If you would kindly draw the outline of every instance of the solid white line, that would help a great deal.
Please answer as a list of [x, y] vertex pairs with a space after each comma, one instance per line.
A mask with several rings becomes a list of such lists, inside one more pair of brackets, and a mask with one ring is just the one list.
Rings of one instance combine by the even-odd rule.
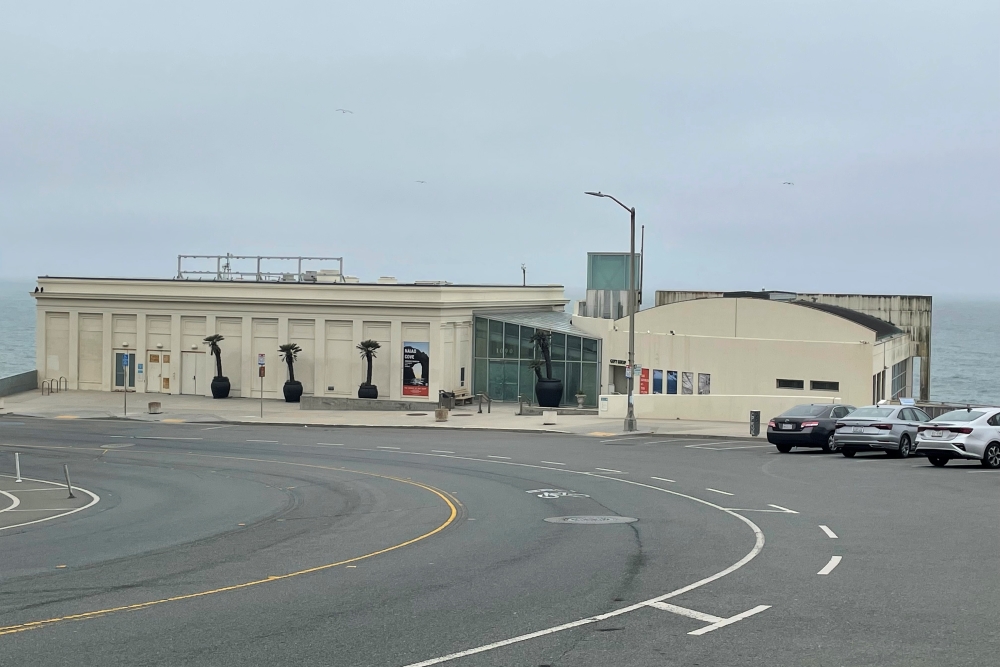
[[819, 527], [829, 538], [833, 539], [837, 539], [838, 537], [830, 528], [825, 525], [820, 525]]
[[838, 566], [842, 559], [842, 556], [832, 556], [830, 560], [825, 567], [816, 574], [821, 575], [828, 575]]
[[445, 450], [430, 450], [434, 453], [445, 454], [453, 454], [456, 452]]
[[735, 494], [729, 492], [723, 491], [717, 489], [711, 488], [706, 487], [706, 490], [709, 491], [729, 496], [734, 496]]
[[496, 459], [506, 460], [510, 460], [511, 457], [502, 456], [488, 455], [487, 454], [487, 458]]
[[317, 445], [328, 446], [344, 446], [343, 444], [337, 443], [316, 443]]
[[200, 437], [167, 437], [145, 436], [135, 436], [134, 439], [148, 440], [146, 439], [156, 440], [187, 441], [199, 441], [204, 439]]
[[594, 468], [603, 472], [605, 472], [619, 474], [627, 474], [627, 472], [625, 472], [618, 470], [610, 469], [598, 468]]
[[[0, 531], [16, 528], [56, 519], [74, 513], [87, 509], [100, 501], [100, 497], [96, 494], [88, 490], [73, 485], [72, 490], [80, 491], [89, 495], [92, 497], [91, 502], [86, 505], [61, 514], [9, 526], [0, 527]], [[25, 480], [52, 485], [57, 487], [65, 485], [59, 483], [23, 477]], [[0, 475], [2, 477], [13, 478], [9, 475]]]
[[0, 494], [1, 494], [9, 498], [13, 503], [8, 507], [0, 510], [0, 512], [4, 512], [11, 511], [18, 507], [20, 503], [20, 499], [12, 494], [5, 491], [0, 490]]
[[773, 504], [768, 504], [769, 507], [775, 508], [784, 512], [794, 514], [798, 514], [798, 512], [789, 509], [784, 507]]
[[664, 478], [659, 477], [651, 476], [651, 479], [673, 483], [676, 483], [675, 480]]
[[567, 464], [564, 463], [548, 461], [539, 461], [542, 463], [546, 464], [563, 466]]
[[279, 444], [279, 441], [262, 440], [250, 439], [249, 439], [245, 441], [247, 442], [260, 443], [275, 444]]
[[705, 634], [714, 630], [734, 623], [738, 621], [761, 612], [769, 608], [771, 605], [761, 605], [742, 613], [726, 619], [723, 619], [718, 622], [713, 624], [688, 633], [689, 635], [698, 636]]
[[75, 508], [39, 508], [37, 509], [9, 509], [3, 511], [29, 512], [61, 512], [68, 511]]
[[45, 491], [50, 492], [64, 490], [60, 488], [52, 488], [32, 489], [28, 489], [18, 488], [14, 490], [19, 494], [26, 492], [39, 491]]
[[667, 443], [674, 442], [681, 442], [688, 441], [691, 439], [681, 438], [673, 438], [675, 439], [658, 440], [642, 443], [642, 444], [646, 445]]
[[395, 450], [399, 450], [400, 448], [399, 447], [383, 446], [377, 446], [376, 449]]
[[[765, 541], [763, 533], [757, 525], [749, 519], [709, 501], [689, 495], [636, 481], [606, 476], [584, 471], [564, 470], [564, 472], [602, 478], [658, 491], [690, 500], [717, 509], [737, 518], [750, 527], [755, 536], [755, 543], [750, 552], [734, 564], [715, 574], [673, 591], [623, 608], [522, 635], [419, 662], [409, 664], [403, 667], [427, 667], [492, 650], [570, 629], [598, 622], [644, 608], [652, 603], [676, 597], [727, 576], [741, 568], [752, 560], [762, 551]], [[560, 469], [521, 463], [507, 462], [495, 462], [504, 465], [554, 470]], [[461, 456], [447, 457], [450, 458], [487, 462], [483, 459]]]
[[232, 427], [229, 425], [224, 425], [220, 426], [216, 426], [204, 428], [201, 430], [211, 430], [227, 428]]
[[723, 618], [663, 602], [653, 602], [648, 606], [698, 620], [708, 623], [718, 623], [724, 620]]

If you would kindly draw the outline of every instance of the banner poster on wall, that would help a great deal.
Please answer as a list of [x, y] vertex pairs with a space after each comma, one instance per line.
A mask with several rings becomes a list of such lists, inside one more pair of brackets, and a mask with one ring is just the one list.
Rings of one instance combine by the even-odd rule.
[[640, 394], [650, 394], [650, 373], [648, 368], [642, 368], [640, 374], [639, 382]]
[[429, 393], [429, 342], [403, 342], [403, 396], [416, 396], [427, 397]]

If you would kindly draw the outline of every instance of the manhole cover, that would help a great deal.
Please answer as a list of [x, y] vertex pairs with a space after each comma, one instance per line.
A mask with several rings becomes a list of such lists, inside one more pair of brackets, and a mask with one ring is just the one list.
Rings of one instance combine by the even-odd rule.
[[552, 517], [544, 519], [546, 522], [557, 523], [592, 525], [632, 523], [637, 521], [638, 519], [630, 517], [618, 516], [565, 516], [563, 517]]
[[474, 415], [470, 414], [466, 414], [461, 413], [457, 414], [453, 414], [450, 416], [455, 417], [470, 417]]
[[100, 445], [102, 449], [113, 449], [124, 448], [133, 446], [133, 443], [113, 443], [111, 444]]
[[407, 413], [407, 416], [425, 416], [429, 413]]

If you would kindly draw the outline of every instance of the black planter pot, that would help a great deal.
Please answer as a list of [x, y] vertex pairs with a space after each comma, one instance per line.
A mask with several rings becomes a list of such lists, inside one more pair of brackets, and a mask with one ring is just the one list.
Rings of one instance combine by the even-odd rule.
[[562, 381], [558, 379], [543, 379], [537, 381], [535, 387], [536, 398], [540, 407], [556, 408], [561, 404], [563, 390]]
[[211, 389], [213, 398], [220, 399], [229, 397], [231, 387], [229, 379], [223, 376], [215, 376], [211, 382]]
[[303, 392], [303, 387], [301, 382], [297, 381], [286, 381], [283, 386], [283, 393], [286, 402], [299, 402]]
[[378, 390], [376, 385], [367, 384], [363, 384], [359, 386], [358, 394], [358, 398], [374, 399], [378, 399]]

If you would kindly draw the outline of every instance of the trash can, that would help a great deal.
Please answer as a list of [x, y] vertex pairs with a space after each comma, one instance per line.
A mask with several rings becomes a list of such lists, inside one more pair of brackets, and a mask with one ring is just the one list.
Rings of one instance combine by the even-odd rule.
[[754, 437], [758, 436], [760, 432], [760, 414], [761, 414], [759, 410], [750, 410], [750, 435]]
[[439, 408], [445, 408], [452, 411], [455, 407], [455, 393], [443, 390], [439, 390]]

